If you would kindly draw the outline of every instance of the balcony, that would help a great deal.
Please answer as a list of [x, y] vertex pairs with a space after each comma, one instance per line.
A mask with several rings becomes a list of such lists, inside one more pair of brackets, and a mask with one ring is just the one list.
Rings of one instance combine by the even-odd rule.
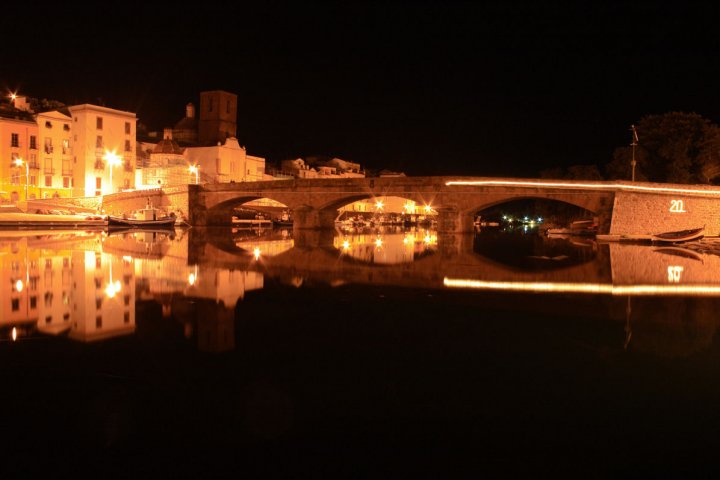
[[40, 166], [38, 162], [37, 161], [35, 162], [29, 162], [29, 169], [33, 169], [38, 170], [40, 169]]
[[104, 170], [105, 168], [105, 163], [101, 160], [96, 160], [94, 163], [94, 169], [99, 170]]
[[51, 167], [44, 167], [43, 171], [44, 175], [54, 175], [55, 171], [55, 169]]
[[72, 176], [73, 174], [73, 173], [72, 169], [68, 169], [64, 168], [62, 170], [62, 176]]
[[54, 149], [52, 145], [45, 145], [44, 149], [45, 153], [49, 154], [53, 153]]

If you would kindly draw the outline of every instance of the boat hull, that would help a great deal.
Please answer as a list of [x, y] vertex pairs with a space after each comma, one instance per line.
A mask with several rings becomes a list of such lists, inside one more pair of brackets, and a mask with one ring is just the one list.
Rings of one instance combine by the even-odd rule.
[[149, 220], [127, 219], [126, 218], [109, 216], [107, 223], [109, 229], [145, 228], [150, 229], [173, 229], [176, 221], [175, 217], [171, 217], [154, 220]]

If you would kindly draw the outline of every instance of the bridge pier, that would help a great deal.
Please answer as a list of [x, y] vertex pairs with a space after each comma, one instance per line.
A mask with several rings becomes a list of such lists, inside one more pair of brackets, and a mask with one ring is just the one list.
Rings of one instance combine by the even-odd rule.
[[437, 209], [438, 214], [437, 225], [438, 233], [470, 233], [474, 232], [474, 220], [473, 215], [464, 213], [455, 207], [441, 207]]
[[317, 209], [307, 206], [302, 206], [304, 207], [295, 208], [292, 213], [293, 217], [293, 230], [314, 229], [335, 229], [335, 219], [337, 218], [338, 214], [336, 209]]

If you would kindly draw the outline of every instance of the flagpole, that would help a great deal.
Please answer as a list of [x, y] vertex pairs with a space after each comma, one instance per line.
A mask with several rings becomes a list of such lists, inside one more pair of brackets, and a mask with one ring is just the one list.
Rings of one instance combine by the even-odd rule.
[[631, 163], [632, 169], [632, 174], [631, 179], [634, 183], [635, 179], [636, 160], [635, 157], [635, 148], [637, 145], [638, 138], [637, 133], [635, 127], [635, 125], [631, 125], [631, 129], [633, 133], [633, 140], [631, 145], [632, 147], [632, 159]]

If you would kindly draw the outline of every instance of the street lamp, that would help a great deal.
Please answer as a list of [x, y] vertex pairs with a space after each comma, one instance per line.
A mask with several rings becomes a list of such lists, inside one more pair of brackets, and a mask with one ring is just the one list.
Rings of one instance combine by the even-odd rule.
[[194, 173], [195, 175], [195, 184], [197, 185], [199, 182], [199, 176], [198, 178], [199, 172], [199, 167], [196, 165], [191, 165], [189, 168], [190, 173]]
[[110, 168], [110, 193], [114, 192], [113, 191], [113, 179], [112, 181], [113, 173], [113, 167], [121, 164], [122, 163], [119, 156], [113, 151], [105, 151], [104, 159], [107, 161]]
[[23, 165], [23, 163], [25, 164], [26, 168], [26, 177], [25, 194], [25, 198], [26, 202], [28, 199], [28, 195], [29, 173], [29, 164], [21, 159], [22, 158], [16, 158], [14, 164], [19, 167]]

